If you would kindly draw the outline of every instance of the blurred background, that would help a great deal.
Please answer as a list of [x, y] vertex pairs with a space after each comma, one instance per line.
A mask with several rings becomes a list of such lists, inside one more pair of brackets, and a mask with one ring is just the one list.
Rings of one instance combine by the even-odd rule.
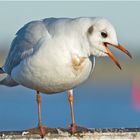
[[[112, 61], [108, 58], [96, 58], [96, 66], [94, 72], [89, 81], [80, 86], [75, 89], [75, 100], [74, 102], [76, 123], [82, 126], [93, 128], [133, 127], [140, 127], [140, 34], [140, 2], [91, 2], [73, 2], [49, 2], [0, 2], [0, 65], [3, 65], [16, 31], [29, 21], [52, 17], [69, 17], [92, 16], [94, 17], [99, 16], [107, 18], [116, 28], [119, 42], [131, 52], [133, 59], [131, 60], [121, 52], [115, 49], [112, 49], [114, 54], [121, 64], [123, 69], [120, 71]], [[20, 86], [11, 88], [0, 86], [0, 131], [5, 130], [20, 130], [37, 126], [37, 109], [35, 91]], [[67, 127], [70, 123], [71, 120], [70, 115], [70, 111], [66, 93], [49, 96], [42, 94], [42, 113], [43, 123], [51, 127]]]

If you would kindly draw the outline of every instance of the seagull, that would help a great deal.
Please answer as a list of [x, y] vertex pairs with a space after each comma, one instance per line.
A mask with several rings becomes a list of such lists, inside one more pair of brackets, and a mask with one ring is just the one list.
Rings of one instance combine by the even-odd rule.
[[47, 127], [43, 126], [41, 118], [41, 99], [40, 92], [47, 94], [52, 94], [67, 91], [71, 112], [71, 123], [69, 129], [72, 134], [76, 132], [78, 128], [75, 122], [74, 116], [73, 99], [74, 101], [73, 93], [73, 89], [82, 83], [86, 81], [94, 70], [95, 62], [95, 57], [108, 56], [113, 60], [116, 65], [121, 69], [120, 65], [108, 47], [112, 46], [122, 51], [126, 54], [131, 58], [132, 58], [131, 54], [122, 46], [118, 42], [116, 33], [115, 29], [111, 23], [106, 19], [102, 17], [80, 17], [76, 18], [48, 18], [41, 20], [32, 21], [23, 26], [16, 34], [15, 38], [11, 44], [10, 50], [4, 65], [0, 69], [0, 74], [2, 75], [6, 73], [8, 75], [0, 81], [0, 84], [11, 87], [19, 85], [32, 89], [36, 91], [36, 98], [38, 106], [38, 125], [37, 127], [40, 132], [42, 138], [45, 134]]

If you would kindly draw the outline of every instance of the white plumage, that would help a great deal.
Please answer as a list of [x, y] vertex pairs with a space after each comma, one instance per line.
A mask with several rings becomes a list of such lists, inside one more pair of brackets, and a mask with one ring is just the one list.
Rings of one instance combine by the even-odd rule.
[[115, 31], [113, 27], [106, 19], [102, 18], [77, 18], [73, 19], [67, 18], [49, 18], [39, 21], [33, 21], [27, 24], [17, 32], [15, 39], [13, 40], [9, 54], [3, 67], [3, 69], [10, 77], [8, 82], [8, 78], [1, 81], [1, 84], [10, 85], [16, 85], [20, 84], [26, 87], [40, 91], [44, 93], [50, 93], [59, 92], [71, 89], [85, 81], [89, 77], [94, 65], [93, 62], [92, 56], [107, 56], [106, 51], [101, 42], [104, 40], [101, 36], [99, 31], [104, 31], [111, 35], [109, 39], [110, 43], [117, 44], [117, 40]]
[[111, 45], [121, 50], [131, 57], [131, 54], [123, 47], [118, 43], [115, 30], [113, 26], [104, 18], [77, 18], [73, 19], [67, 18], [50, 18], [39, 21], [34, 21], [27, 24], [17, 32], [16, 36], [12, 43], [8, 56], [4, 65], [0, 70], [0, 73], [7, 73], [7, 77], [0, 82], [0, 84], [10, 86], [15, 86], [19, 84], [37, 91], [38, 117], [38, 127], [30, 130], [31, 133], [39, 129], [40, 134], [42, 137], [48, 132], [47, 128], [42, 125], [41, 114], [41, 98], [38, 92], [49, 93], [55, 93], [67, 90], [69, 96], [69, 100], [71, 111], [71, 116], [72, 120], [69, 131], [74, 134], [78, 129], [77, 125], [76, 125], [74, 120], [73, 97], [73, 88], [77, 86], [88, 79], [94, 68], [95, 62], [95, 56], [109, 56], [117, 65], [121, 69], [120, 65], [113, 55], [107, 45]]

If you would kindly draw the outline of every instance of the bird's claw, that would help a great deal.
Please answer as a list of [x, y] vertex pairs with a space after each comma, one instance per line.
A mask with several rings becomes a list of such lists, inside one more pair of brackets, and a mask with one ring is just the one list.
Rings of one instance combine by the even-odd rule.
[[47, 131], [47, 127], [45, 126], [40, 125], [36, 128], [31, 128], [27, 130], [32, 134], [39, 134], [42, 138], [46, 135]]
[[73, 134], [78, 133], [85, 132], [89, 132], [91, 130], [85, 127], [79, 126], [78, 126], [75, 124], [71, 124], [67, 130], [67, 131], [73, 135]]
[[73, 134], [77, 132], [77, 125], [75, 124], [71, 124], [68, 130], [71, 134]]
[[47, 132], [46, 131], [47, 128], [44, 126], [43, 128], [42, 124], [40, 127], [39, 125], [40, 132], [40, 136], [43, 138]]

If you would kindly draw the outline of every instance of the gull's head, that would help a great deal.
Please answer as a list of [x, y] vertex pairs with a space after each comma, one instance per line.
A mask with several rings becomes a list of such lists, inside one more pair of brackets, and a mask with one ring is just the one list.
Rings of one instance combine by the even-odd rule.
[[131, 54], [122, 46], [118, 43], [117, 37], [115, 29], [111, 23], [107, 20], [103, 18], [99, 18], [95, 19], [93, 24], [88, 28], [87, 34], [88, 40], [90, 47], [90, 51], [92, 55], [97, 56], [108, 56], [114, 61], [117, 66], [121, 69], [121, 67], [120, 65], [113, 55], [109, 48], [109, 46], [112, 46], [119, 49], [125, 53], [130, 57], [131, 57]]

